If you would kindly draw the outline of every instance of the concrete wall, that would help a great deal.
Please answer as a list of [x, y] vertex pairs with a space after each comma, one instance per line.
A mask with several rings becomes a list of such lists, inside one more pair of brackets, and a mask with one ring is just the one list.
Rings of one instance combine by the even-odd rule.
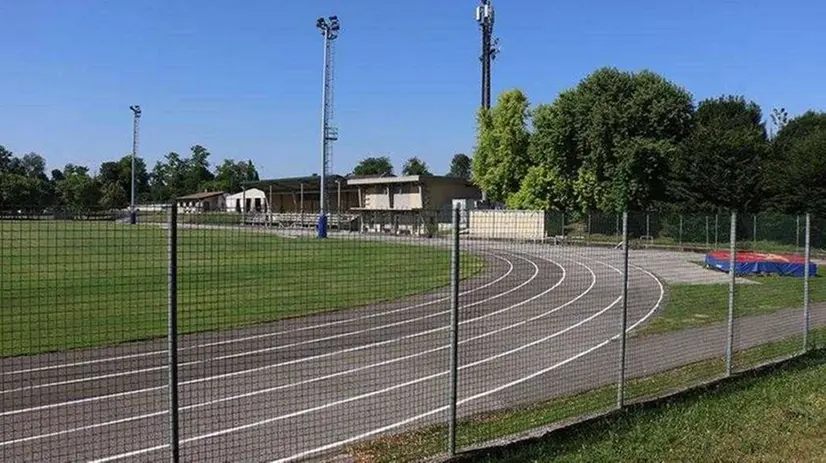
[[469, 214], [469, 223], [468, 236], [473, 238], [494, 239], [522, 239], [531, 240], [546, 238], [547, 232], [546, 215], [544, 211], [489, 210], [471, 210]]

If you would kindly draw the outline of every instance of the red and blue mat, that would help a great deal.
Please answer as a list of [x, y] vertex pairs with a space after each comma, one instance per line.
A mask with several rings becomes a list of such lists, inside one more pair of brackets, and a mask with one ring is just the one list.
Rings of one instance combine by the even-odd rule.
[[[735, 253], [735, 274], [774, 274], [784, 276], [804, 277], [805, 269], [805, 261], [804, 256], [784, 254], [744, 251]], [[730, 259], [730, 251], [713, 251], [706, 254], [704, 263], [708, 266], [729, 273]], [[816, 275], [818, 266], [810, 261], [809, 270], [810, 277]]]

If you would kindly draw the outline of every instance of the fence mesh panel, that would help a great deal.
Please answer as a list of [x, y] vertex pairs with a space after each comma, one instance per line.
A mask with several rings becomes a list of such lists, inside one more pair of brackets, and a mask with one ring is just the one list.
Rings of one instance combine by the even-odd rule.
[[[790, 273], [805, 261], [806, 215], [738, 214], [735, 224], [738, 271], [729, 326], [729, 282], [730, 214], [629, 213], [625, 230], [622, 214], [528, 211], [460, 210], [456, 230], [448, 209], [331, 214], [329, 238], [316, 238], [314, 202], [298, 215], [256, 209], [233, 213], [178, 210], [175, 240], [168, 225], [169, 208], [141, 215], [133, 227], [121, 213], [7, 216], [0, 220], [0, 336], [2, 389], [0, 393], [0, 458], [4, 461], [86, 461], [110, 458], [143, 461], [170, 459], [171, 392], [178, 391], [178, 442], [182, 461], [263, 461], [324, 458], [342, 453], [366, 460], [411, 461], [448, 451], [453, 428], [457, 448], [464, 451], [489, 441], [604, 412], [725, 376], [730, 346], [733, 373], [803, 352], [804, 279], [797, 275], [758, 275], [742, 271], [749, 258], [776, 260]], [[813, 272], [809, 281], [809, 347], [823, 346], [826, 308], [821, 276]], [[822, 273], [825, 220], [811, 216], [810, 255]], [[454, 313], [450, 276], [458, 271], [458, 302]], [[177, 342], [177, 361], [170, 366], [169, 339]], [[458, 422], [450, 427], [451, 398], [455, 397]], [[169, 336], [170, 307], [177, 316], [177, 329]], [[453, 242], [458, 238], [458, 268], [452, 265]], [[451, 326], [453, 313], [458, 315], [455, 339]], [[170, 371], [178, 374], [170, 389]]]
[[164, 337], [167, 317], [166, 242], [164, 232], [158, 227], [130, 227], [123, 216], [91, 212], [61, 216], [32, 216], [15, 220], [0, 220], [0, 276], [0, 344], [2, 348], [0, 398], [0, 426], [2, 433], [1, 461], [85, 461], [104, 455], [123, 453], [141, 442], [164, 442], [168, 432], [165, 409], [166, 361]]

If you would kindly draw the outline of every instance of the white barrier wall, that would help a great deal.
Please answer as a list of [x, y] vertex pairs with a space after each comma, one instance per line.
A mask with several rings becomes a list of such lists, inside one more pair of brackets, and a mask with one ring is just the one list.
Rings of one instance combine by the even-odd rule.
[[469, 221], [468, 236], [473, 238], [492, 239], [526, 239], [533, 240], [543, 239], [547, 236], [546, 229], [546, 215], [544, 211], [500, 210], [471, 210], [469, 214]]

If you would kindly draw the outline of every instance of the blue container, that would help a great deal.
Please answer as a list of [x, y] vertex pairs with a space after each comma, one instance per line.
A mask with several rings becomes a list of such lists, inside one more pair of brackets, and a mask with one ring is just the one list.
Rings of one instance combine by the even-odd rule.
[[328, 224], [326, 215], [320, 215], [318, 219], [317, 228], [318, 238], [322, 239], [327, 238], [327, 234]]

